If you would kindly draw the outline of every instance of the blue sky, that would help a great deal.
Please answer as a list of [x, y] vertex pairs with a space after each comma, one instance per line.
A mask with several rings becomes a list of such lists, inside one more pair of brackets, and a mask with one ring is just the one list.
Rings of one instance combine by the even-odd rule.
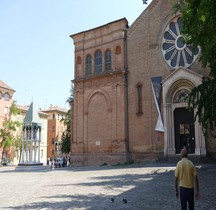
[[19, 105], [29, 105], [33, 100], [38, 108], [47, 109], [51, 104], [54, 106], [68, 107], [66, 101], [69, 96], [70, 92], [71, 81], [74, 77], [73, 73], [74, 69], [74, 48], [72, 39], [68, 36], [82, 31], [97, 27], [124, 17], [129, 21], [130, 26], [146, 7], [141, 0], [52, 0], [15, 0], [11, 1], [5, 0], [0, 0], [0, 73], [1, 71], [0, 79], [16, 90], [13, 98], [16, 100]]

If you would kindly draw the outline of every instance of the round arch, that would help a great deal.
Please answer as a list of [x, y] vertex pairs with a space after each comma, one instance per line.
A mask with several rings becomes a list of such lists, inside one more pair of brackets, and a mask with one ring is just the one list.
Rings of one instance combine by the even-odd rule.
[[93, 90], [89, 95], [87, 99], [87, 103], [85, 104], [85, 108], [84, 110], [86, 114], [88, 113], [88, 109], [89, 103], [91, 99], [94, 95], [98, 93], [102, 94], [105, 98], [107, 103], [108, 110], [110, 113], [112, 109], [111, 104], [111, 100], [109, 96], [105, 90], [101, 89], [95, 89], [97, 90]]
[[[176, 134], [175, 125], [176, 119], [174, 115], [175, 111], [181, 109], [185, 110], [188, 104], [184, 101], [174, 102], [174, 96], [180, 91], [185, 89], [189, 91], [193, 89], [196, 86], [200, 84], [202, 80], [202, 76], [188, 69], [183, 68], [179, 68], [168, 76], [163, 82], [163, 113], [165, 130], [164, 137], [164, 156], [171, 156], [176, 155]], [[205, 155], [206, 153], [205, 143], [205, 139], [200, 125], [197, 119], [194, 123], [194, 134], [195, 144], [194, 155]], [[180, 115], [180, 118], [184, 117]]]

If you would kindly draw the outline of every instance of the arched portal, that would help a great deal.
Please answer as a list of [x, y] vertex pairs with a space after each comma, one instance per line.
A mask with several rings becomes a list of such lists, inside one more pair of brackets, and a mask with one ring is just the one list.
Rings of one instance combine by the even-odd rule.
[[167, 77], [163, 82], [163, 110], [165, 131], [164, 138], [164, 155], [169, 156], [175, 155], [180, 153], [180, 151], [184, 146], [188, 148], [189, 153], [197, 155], [206, 155], [205, 140], [202, 131], [201, 126], [196, 118], [194, 122], [194, 112], [187, 110], [187, 104], [184, 99], [191, 89], [200, 84], [202, 79], [201, 75], [184, 68], [179, 68]]

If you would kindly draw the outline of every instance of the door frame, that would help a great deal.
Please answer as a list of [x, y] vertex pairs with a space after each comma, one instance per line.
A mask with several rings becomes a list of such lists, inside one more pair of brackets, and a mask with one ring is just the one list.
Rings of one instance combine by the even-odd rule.
[[[170, 104], [166, 106], [166, 116], [164, 124], [165, 124], [164, 143], [164, 155], [167, 156], [172, 156], [178, 154], [180, 153], [176, 153], [175, 142], [175, 135], [174, 116], [174, 110], [177, 108], [182, 108], [187, 107], [187, 104], [185, 103], [180, 103], [178, 104]], [[205, 142], [205, 138], [203, 134], [201, 126], [198, 121], [198, 119], [196, 119], [194, 123], [195, 143], [195, 153], [192, 153], [195, 155], [206, 156], [206, 149]]]
[[181, 149], [186, 148], [188, 151], [188, 153], [193, 154], [195, 153], [195, 138], [194, 119], [194, 115], [193, 111], [189, 111], [188, 109], [184, 107], [179, 107], [181, 108], [176, 108], [174, 111], [174, 123], [175, 143], [175, 149], [177, 154], [180, 154]]
[[[182, 102], [174, 103], [174, 97], [178, 91], [182, 89], [186, 89], [189, 91], [193, 89], [194, 87], [199, 85], [202, 81], [202, 75], [199, 74], [191, 70], [181, 67], [170, 73], [162, 82], [163, 108], [162, 107], [163, 112], [164, 128], [165, 128], [164, 137], [164, 156], [172, 156], [176, 155], [175, 145], [174, 116], [174, 111], [176, 108], [187, 107], [187, 103]], [[201, 126], [198, 121], [198, 119], [194, 122], [195, 142], [195, 151], [194, 155], [206, 156], [206, 147], [205, 138], [203, 134]], [[194, 113], [197, 111], [195, 109]]]

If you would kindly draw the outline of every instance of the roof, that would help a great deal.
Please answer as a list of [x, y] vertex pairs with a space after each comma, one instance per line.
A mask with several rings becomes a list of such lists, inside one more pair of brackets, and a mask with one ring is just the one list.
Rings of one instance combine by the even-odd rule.
[[28, 110], [24, 119], [24, 123], [26, 124], [30, 124], [34, 123], [39, 124], [41, 123], [40, 118], [37, 111], [36, 110], [34, 106], [33, 102], [32, 102]]
[[17, 108], [22, 111], [26, 111], [26, 113], [29, 108], [29, 106], [25, 105], [16, 105]]
[[1, 80], [0, 81], [0, 88], [2, 88], [16, 92], [15, 91], [15, 90]]
[[[152, 14], [150, 14], [152, 9], [161, 1], [159, 0], [152, 0], [148, 5], [143, 11], [136, 19], [131, 25], [128, 31], [128, 35], [131, 35], [129, 34], [133, 33], [134, 29], [135, 31], [136, 29], [142, 20], [143, 19], [146, 17], [150, 16]], [[149, 18], [146, 19], [149, 21]]]
[[58, 112], [65, 113], [66, 114], [68, 110], [65, 108], [64, 108], [57, 106], [51, 106], [47, 109], [41, 111], [46, 113], [49, 112], [47, 113], [52, 112]]
[[71, 39], [74, 35], [75, 36], [79, 34], [84, 33], [97, 29], [102, 28], [111, 24], [122, 21], [126, 21], [127, 25], [126, 27], [128, 28], [129, 26], [128, 27], [128, 22], [126, 18], [123, 18], [116, 20], [108, 23], [94, 28], [87, 30], [83, 31], [70, 35]]
[[[26, 112], [28, 111], [29, 107], [28, 105], [16, 105], [17, 108], [25, 113]], [[38, 112], [39, 115], [49, 116], [49, 114], [45, 113], [40, 110]]]

